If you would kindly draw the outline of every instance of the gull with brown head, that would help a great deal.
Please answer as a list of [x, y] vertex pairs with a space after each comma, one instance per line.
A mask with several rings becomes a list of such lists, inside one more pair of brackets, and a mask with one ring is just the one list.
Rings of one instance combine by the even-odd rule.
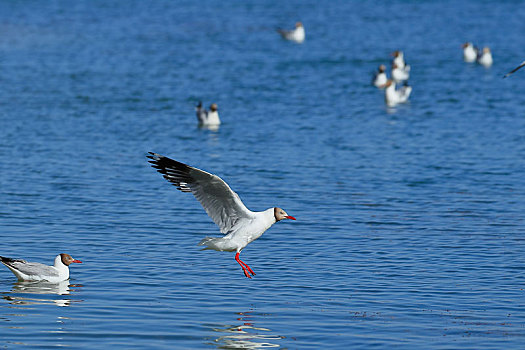
[[284, 39], [298, 43], [300, 43], [304, 42], [305, 38], [305, 31], [302, 22], [296, 22], [295, 27], [295, 28], [291, 30], [277, 29], [278, 32], [282, 37]]
[[72, 263], [81, 263], [81, 261], [72, 258], [69, 254], [61, 253], [55, 257], [54, 265], [50, 266], [39, 263], [29, 262], [19, 259], [14, 259], [0, 256], [0, 262], [1, 262], [12, 271], [19, 281], [47, 281], [53, 283], [57, 283], [69, 279], [69, 265]]
[[204, 108], [200, 100], [196, 107], [196, 115], [200, 126], [209, 127], [218, 127], [221, 123], [218, 112], [218, 106], [216, 103], [212, 103], [209, 108], [209, 111]]
[[219, 251], [236, 252], [235, 259], [242, 269], [245, 276], [249, 278], [255, 274], [251, 268], [239, 258], [240, 252], [250, 243], [257, 239], [276, 222], [287, 219], [296, 220], [293, 216], [288, 215], [282, 208], [274, 207], [258, 212], [251, 211], [245, 206], [238, 195], [218, 176], [155, 153], [149, 152], [149, 161], [152, 165], [164, 178], [175, 186], [179, 191], [192, 193], [225, 236], [221, 237], [205, 237], [198, 245], [204, 246], [203, 251], [208, 249]]

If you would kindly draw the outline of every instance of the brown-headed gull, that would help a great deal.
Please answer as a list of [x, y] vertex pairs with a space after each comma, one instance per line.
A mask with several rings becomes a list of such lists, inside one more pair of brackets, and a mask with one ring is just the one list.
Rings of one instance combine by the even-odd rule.
[[400, 103], [405, 103], [408, 99], [410, 95], [412, 90], [411, 86], [406, 85], [396, 91], [396, 84], [393, 80], [388, 80], [386, 84], [385, 93], [385, 102], [388, 107], [393, 107]]
[[523, 61], [520, 65], [512, 70], [503, 77], [505, 78], [510, 75], [512, 74], [524, 66], [525, 66], [525, 61]]
[[295, 43], [300, 43], [304, 42], [305, 38], [305, 32], [303, 24], [301, 22], [297, 22], [295, 25], [295, 29], [291, 30], [289, 30], [277, 29], [277, 30], [282, 37], [287, 40], [297, 42]]
[[207, 213], [219, 228], [224, 237], [206, 237], [197, 244], [206, 246], [204, 250], [209, 249], [220, 251], [236, 252], [235, 259], [242, 268], [246, 277], [251, 278], [250, 274], [255, 275], [252, 269], [245, 263], [239, 259], [240, 252], [250, 243], [258, 238], [275, 223], [284, 219], [297, 220], [293, 217], [289, 216], [282, 208], [274, 207], [261, 212], [255, 212], [248, 210], [237, 194], [219, 177], [207, 172], [187, 165], [155, 153], [149, 152], [149, 163], [181, 192], [191, 192], [200, 203]]
[[465, 62], [470, 62], [468, 63], [474, 62], [476, 61], [478, 54], [478, 49], [474, 47], [474, 46], [471, 42], [467, 42], [462, 45], [463, 51], [463, 58]]
[[216, 103], [210, 104], [209, 111], [202, 107], [202, 102], [199, 101], [198, 105], [196, 107], [196, 113], [198, 121], [200, 126], [217, 126], [221, 124], [218, 112], [218, 107]]
[[477, 62], [481, 65], [485, 67], [490, 67], [493, 63], [493, 58], [490, 50], [488, 47], [484, 47], [482, 51], [477, 60]]
[[81, 263], [81, 261], [73, 259], [69, 254], [62, 253], [57, 255], [54, 261], [54, 265], [50, 266], [39, 263], [24, 261], [26, 260], [13, 259], [0, 256], [0, 261], [12, 271], [19, 281], [47, 281], [53, 283], [57, 283], [69, 279], [69, 265], [72, 263]]
[[395, 51], [391, 54], [394, 58], [392, 63], [396, 65], [399, 68], [406, 71], [408, 73], [410, 70], [410, 65], [407, 65], [404, 59], [404, 53], [401, 51]]
[[409, 66], [405, 66], [405, 68], [401, 68], [395, 63], [393, 63], [392, 66], [392, 72], [391, 70], [392, 79], [394, 82], [399, 83], [408, 80], [410, 75], [409, 70], [405, 69]]
[[373, 81], [373, 85], [380, 89], [384, 88], [387, 81], [388, 80], [386, 72], [386, 66], [382, 64], [381, 64], [378, 69], [378, 70], [375, 74]]

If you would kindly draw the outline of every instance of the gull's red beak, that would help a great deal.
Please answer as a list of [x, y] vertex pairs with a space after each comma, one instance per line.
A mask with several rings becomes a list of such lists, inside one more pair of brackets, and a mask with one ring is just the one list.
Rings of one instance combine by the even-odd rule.
[[293, 220], [296, 220], [296, 218], [292, 216], [285, 216], [285, 218]]
[[73, 260], [72, 263], [82, 263], [82, 261], [78, 260]]

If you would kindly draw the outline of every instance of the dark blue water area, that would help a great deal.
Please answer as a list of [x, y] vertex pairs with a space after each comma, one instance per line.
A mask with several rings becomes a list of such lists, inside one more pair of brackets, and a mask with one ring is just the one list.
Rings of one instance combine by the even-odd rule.
[[[226, 349], [275, 347], [285, 349], [522, 349], [525, 342], [525, 117], [524, 70], [502, 80], [502, 76], [525, 59], [525, 4], [521, 1], [230, 1], [76, 1], [0, 1], [0, 255], [52, 264], [55, 255], [63, 251], [84, 262], [71, 268], [71, 279], [61, 284], [19, 283], [7, 268], [0, 269], [0, 347], [12, 349], [72, 347], [78, 349]], [[146, 155], [151, 150], [222, 176], [253, 211], [280, 205], [298, 220], [279, 222], [244, 250], [240, 257], [258, 273], [252, 280], [245, 278], [232, 253], [199, 250], [197, 243], [205, 236], [221, 234], [192, 195], [177, 191], [147, 164]], [[393, 50], [403, 50], [411, 68], [412, 95], [408, 104], [386, 109], [382, 92], [370, 85], [371, 73], [382, 63], [389, 65]], [[222, 124], [218, 130], [198, 129], [193, 108], [198, 101], [218, 103]], [[462, 62], [461, 44], [467, 40], [492, 49], [495, 64], [489, 68]], [[275, 31], [277, 27], [291, 28], [298, 19], [304, 23], [307, 39], [302, 45], [283, 41]]]

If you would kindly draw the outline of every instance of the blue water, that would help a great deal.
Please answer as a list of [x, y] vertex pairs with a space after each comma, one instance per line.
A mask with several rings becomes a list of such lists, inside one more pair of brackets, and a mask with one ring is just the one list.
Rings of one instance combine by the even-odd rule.
[[[524, 71], [502, 80], [504, 74], [525, 59], [525, 7], [518, 1], [389, 1], [286, 1], [228, 2], [216, 1], [78, 1], [3, 1], [0, 8], [0, 255], [50, 263], [58, 252], [67, 252], [84, 263], [71, 267], [71, 281], [58, 285], [17, 283], [10, 271], [0, 265], [0, 347], [12, 349], [69, 347], [77, 349], [224, 349], [275, 347], [285, 349], [415, 348], [426, 349], [522, 349], [525, 342], [525, 118]], [[252, 281], [245, 278], [232, 253], [201, 251], [196, 245], [203, 236], [221, 234], [193, 197], [175, 190], [146, 161], [147, 151], [157, 152], [212, 172], [226, 180], [252, 211], [279, 205], [299, 220], [280, 222], [244, 250], [240, 257], [258, 273]], [[382, 93], [370, 86], [370, 72], [390, 60], [389, 53], [400, 48], [412, 67], [410, 103], [394, 109], [385, 108]], [[217, 131], [198, 129], [193, 109], [198, 100], [218, 103], [223, 123]], [[489, 69], [463, 62], [460, 45], [466, 41], [492, 48], [495, 64]], [[308, 37], [302, 46], [281, 40], [274, 28], [292, 26], [301, 19]]]

